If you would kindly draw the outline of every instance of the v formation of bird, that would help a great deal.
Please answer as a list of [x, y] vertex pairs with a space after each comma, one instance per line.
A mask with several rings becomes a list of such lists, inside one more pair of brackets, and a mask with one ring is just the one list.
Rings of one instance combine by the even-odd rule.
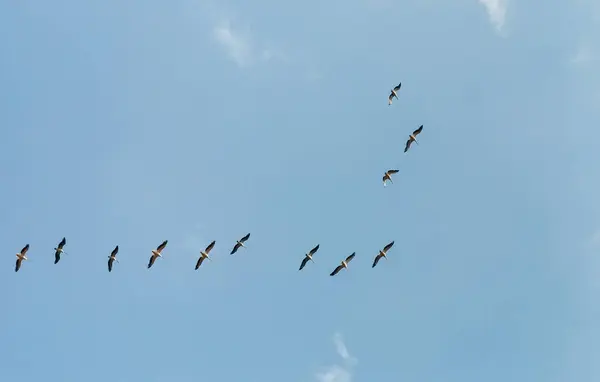
[[[162, 252], [168, 244], [168, 240], [164, 240], [156, 249], [152, 250], [147, 267], [149, 269], [152, 267], [158, 257], [162, 257]], [[205, 259], [212, 261], [209, 254], [217, 242], [213, 240], [200, 254], [195, 266], [195, 270], [199, 269]], [[28, 260], [27, 253], [31, 245], [26, 244], [16, 256], [15, 272], [18, 272], [24, 260]], [[404, 154], [409, 150], [413, 142], [418, 143], [416, 137], [423, 131], [423, 124], [409, 135], [405, 145]], [[336, 276], [342, 269], [347, 269], [349, 264], [356, 254], [354, 251], [353, 253], [345, 258], [330, 274], [330, 276]], [[300, 265], [299, 272], [306, 266], [309, 261], [314, 262], [313, 257], [321, 245], [317, 245], [306, 253]], [[388, 244], [376, 255], [372, 264], [373, 269], [383, 257], [387, 259], [387, 252], [394, 246], [394, 240]], [[62, 254], [68, 254], [63, 250], [67, 243], [64, 236], [55, 249], [54, 247], [55, 265], [59, 262]], [[250, 239], [250, 232], [238, 240], [237, 240], [229, 255], [234, 255], [241, 248], [247, 248], [244, 243]], [[119, 263], [116, 257], [119, 251], [119, 247], [117, 244], [108, 257], [108, 271], [111, 272], [115, 261]], [[385, 172], [382, 180], [385, 188], [388, 181], [393, 185], [392, 175], [399, 173], [399, 169], [390, 169]], [[388, 105], [392, 105], [393, 99], [398, 99], [398, 93], [402, 87], [400, 83], [392, 89], [388, 99]]]

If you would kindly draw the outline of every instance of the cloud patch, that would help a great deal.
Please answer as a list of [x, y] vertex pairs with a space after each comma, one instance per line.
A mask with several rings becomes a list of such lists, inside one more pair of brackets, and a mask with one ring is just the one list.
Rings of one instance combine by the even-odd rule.
[[283, 54], [273, 49], [263, 48], [257, 48], [255, 43], [252, 38], [250, 32], [233, 28], [229, 21], [223, 21], [214, 27], [212, 33], [214, 39], [223, 49], [230, 59], [236, 63], [241, 68], [247, 67], [258, 62], [266, 62], [275, 59], [286, 60]]
[[351, 356], [340, 333], [334, 333], [333, 340], [338, 355], [342, 358], [343, 363], [342, 365], [336, 364], [328, 366], [316, 374], [316, 380], [319, 382], [351, 382], [353, 377], [352, 370], [357, 361], [353, 356]]
[[502, 32], [505, 22], [507, 7], [507, 0], [477, 0], [485, 7], [489, 17], [490, 21], [495, 28], [498, 32]]

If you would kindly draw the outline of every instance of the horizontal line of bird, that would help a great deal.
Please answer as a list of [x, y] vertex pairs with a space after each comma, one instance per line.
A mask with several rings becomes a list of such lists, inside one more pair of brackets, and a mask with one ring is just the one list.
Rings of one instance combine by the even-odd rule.
[[[162, 252], [169, 242], [165, 240], [155, 249], [151, 251], [152, 253], [147, 268], [151, 268], [157, 258], [162, 256]], [[194, 269], [197, 270], [205, 259], [211, 260], [209, 254], [217, 242], [213, 240], [204, 250], [200, 252], [200, 256]], [[27, 244], [22, 249], [16, 256], [17, 258], [15, 268], [15, 272], [19, 271], [23, 260], [28, 260], [26, 255], [31, 245]], [[387, 253], [394, 244], [394, 240], [383, 248], [375, 257], [372, 265], [373, 269], [377, 265], [381, 258], [387, 258]], [[66, 243], [66, 238], [63, 237], [58, 246], [54, 248], [55, 254], [55, 258], [54, 265], [60, 261], [61, 254], [67, 254], [64, 250]], [[302, 270], [306, 265], [308, 261], [314, 262], [313, 257], [315, 253], [319, 250], [320, 245], [317, 245], [306, 254], [301, 263], [299, 270]], [[355, 256], [355, 252], [343, 260], [331, 273], [330, 276], [333, 276], [343, 269], [347, 268], [349, 263]], [[250, 237], [249, 233], [237, 241], [230, 253], [232, 256], [242, 247], [246, 248], [245, 243]], [[117, 245], [108, 257], [108, 271], [112, 272], [113, 262], [118, 261], [116, 258], [120, 247]]]

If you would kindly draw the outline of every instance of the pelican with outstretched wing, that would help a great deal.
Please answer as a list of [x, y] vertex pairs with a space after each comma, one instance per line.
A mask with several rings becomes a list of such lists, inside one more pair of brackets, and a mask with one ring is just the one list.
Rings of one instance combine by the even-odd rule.
[[209, 256], [210, 251], [212, 250], [216, 242], [214, 239], [205, 249], [204, 251], [201, 251], [200, 256], [196, 264], [195, 269], [196, 270], [199, 268], [204, 260], [205, 259], [212, 261], [212, 260]]
[[397, 86], [392, 89], [391, 88], [391, 92], [388, 98], [388, 105], [391, 105], [392, 103], [393, 98], [399, 99], [398, 98], [397, 93], [400, 89], [401, 88], [401, 84], [400, 82]]
[[340, 271], [345, 268], [347, 269], [348, 268], [348, 264], [355, 256], [355, 252], [352, 253], [352, 254], [348, 256], [345, 260], [342, 261], [340, 265], [338, 265], [335, 269], [330, 275], [330, 276], [334, 276], [335, 275]]
[[164, 240], [155, 250], [152, 250], [152, 254], [149, 260], [149, 262], [147, 266], [148, 269], [151, 268], [157, 258], [159, 257], [163, 258], [161, 253], [166, 246], [168, 242], [168, 240]]
[[392, 169], [385, 172], [383, 178], [382, 177], [383, 182], [383, 186], [386, 187], [387, 183], [385, 182], [388, 181], [393, 184], [393, 183], [391, 175], [395, 174], [399, 172], [400, 171], [396, 169]]
[[119, 262], [116, 258], [116, 256], [119, 250], [119, 246], [117, 245], [108, 257], [109, 258], [108, 263], [108, 271], [111, 272], [113, 263], [115, 260], [118, 264]]
[[26, 244], [21, 250], [20, 252], [16, 254], [17, 259], [16, 261], [15, 268], [15, 272], [18, 272], [21, 266], [22, 261], [24, 260], [28, 260], [26, 254], [29, 249], [29, 244]]
[[372, 267], [373, 268], [378, 264], [379, 260], [383, 257], [387, 259], [387, 257], [386, 255], [389, 250], [390, 249], [391, 249], [394, 244], [394, 241], [392, 241], [383, 248], [383, 250], [380, 250], [378, 255], [374, 258], [374, 261]]
[[249, 238], [250, 237], [250, 233], [248, 233], [248, 234], [240, 239], [241, 240], [236, 241], [236, 243], [231, 252], [230, 255], [232, 255], [237, 252], [237, 250], [241, 247], [242, 247], [246, 248], [244, 244]]
[[414, 142], [418, 144], [418, 141], [416, 140], [416, 136], [421, 133], [422, 129], [423, 129], [423, 125], [422, 125], [417, 129], [413, 131], [413, 132], [409, 137], [406, 143], [406, 145], [404, 151], [406, 153], [410, 147], [413, 141]]
[[309, 260], [313, 262], [314, 262], [313, 257], [313, 256], [318, 250], [320, 246], [320, 244], [319, 244], [313, 248], [310, 252], [306, 254], [300, 266], [299, 270], [302, 270], [305, 266]]
[[54, 264], [56, 264], [60, 261], [60, 257], [62, 253], [66, 253], [63, 248], [66, 244], [66, 239], [67, 238], [63, 237], [59, 244], [57, 248], [54, 248], [55, 252], [55, 259]]

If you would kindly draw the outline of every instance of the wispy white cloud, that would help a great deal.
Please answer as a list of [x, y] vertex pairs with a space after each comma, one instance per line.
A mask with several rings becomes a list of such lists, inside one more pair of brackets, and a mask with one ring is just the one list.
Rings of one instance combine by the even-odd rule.
[[590, 46], [585, 44], [581, 44], [578, 48], [575, 54], [571, 57], [570, 62], [575, 65], [586, 65], [591, 63], [597, 60], [598, 58], [594, 50]]
[[224, 21], [213, 27], [213, 37], [222, 47], [230, 58], [240, 67], [246, 67], [258, 62], [266, 62], [276, 59], [284, 61], [286, 58], [284, 54], [276, 49], [263, 47], [259, 48], [253, 39], [249, 31], [245, 31], [233, 28], [229, 21]]
[[351, 356], [340, 333], [334, 333], [333, 340], [336, 350], [336, 351], [343, 361], [343, 365], [335, 364], [327, 367], [323, 370], [317, 373], [316, 376], [317, 381], [322, 382], [351, 382], [353, 377], [352, 370], [357, 361], [353, 356]]
[[485, 7], [489, 17], [490, 21], [498, 32], [502, 32], [504, 25], [506, 16], [507, 6], [507, 0], [477, 0]]

